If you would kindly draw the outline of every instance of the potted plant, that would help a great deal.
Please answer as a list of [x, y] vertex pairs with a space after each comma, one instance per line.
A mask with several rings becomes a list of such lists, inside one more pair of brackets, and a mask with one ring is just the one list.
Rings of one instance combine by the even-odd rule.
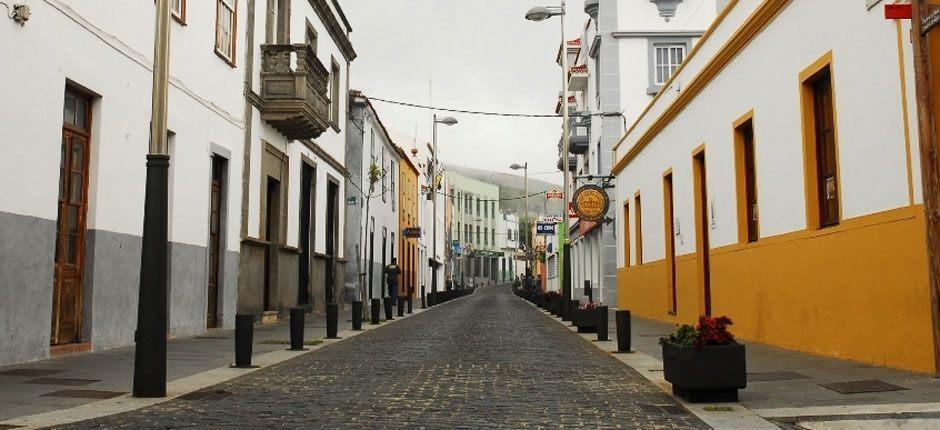
[[686, 325], [679, 326], [670, 336], [659, 339], [662, 349], [664, 378], [672, 384], [674, 394], [690, 402], [733, 402], [738, 400], [738, 390], [746, 387], [746, 361], [745, 346], [736, 342], [728, 327], [734, 323], [726, 316], [716, 317], [702, 316], [696, 326]]
[[585, 303], [581, 303], [574, 311], [571, 318], [572, 324], [577, 327], [577, 331], [580, 333], [595, 333], [597, 329], [598, 323], [596, 308], [596, 304], [592, 302]]

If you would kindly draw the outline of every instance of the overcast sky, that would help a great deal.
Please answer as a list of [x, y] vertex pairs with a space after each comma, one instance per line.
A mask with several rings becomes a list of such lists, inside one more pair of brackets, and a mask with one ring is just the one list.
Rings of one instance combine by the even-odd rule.
[[[354, 30], [351, 37], [358, 56], [351, 66], [350, 86], [371, 96], [415, 103], [474, 110], [547, 114], [553, 113], [561, 85], [561, 70], [554, 61], [560, 44], [560, 25], [557, 18], [541, 22], [531, 22], [524, 19], [525, 12], [532, 6], [544, 5], [538, 0], [346, 0], [341, 2]], [[455, 116], [460, 123], [453, 127], [439, 126], [440, 156], [443, 162], [496, 171], [512, 172], [508, 167], [511, 163], [529, 161], [531, 176], [561, 184], [561, 174], [557, 170], [557, 144], [561, 134], [561, 121], [557, 119], [498, 118], [461, 114], [443, 114]], [[432, 112], [373, 102], [386, 127], [412, 135], [424, 140], [431, 141]], [[588, 17], [583, 11], [583, 0], [569, 0], [568, 5], [568, 38], [576, 38]]]

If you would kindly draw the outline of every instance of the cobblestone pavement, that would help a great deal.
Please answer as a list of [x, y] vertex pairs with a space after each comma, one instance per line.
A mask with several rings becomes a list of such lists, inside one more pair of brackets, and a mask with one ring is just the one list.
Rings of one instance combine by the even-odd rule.
[[71, 428], [264, 428], [558, 428], [703, 428], [707, 426], [634, 371], [512, 295], [508, 287], [488, 287], [466, 298], [208, 389], [211, 394], [170, 401], [141, 410], [74, 424]]

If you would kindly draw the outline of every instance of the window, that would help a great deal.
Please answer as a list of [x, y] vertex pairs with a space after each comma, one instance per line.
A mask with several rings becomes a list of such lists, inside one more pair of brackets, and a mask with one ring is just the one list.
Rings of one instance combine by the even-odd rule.
[[823, 228], [838, 225], [841, 218], [838, 173], [837, 146], [837, 136], [835, 120], [832, 77], [830, 69], [831, 65], [831, 53], [827, 53], [800, 75], [802, 86], [801, 91], [804, 131], [804, 158], [806, 178], [805, 188], [807, 201], [807, 228]]
[[234, 4], [235, 0], [217, 0], [216, 40], [215, 41], [215, 52], [228, 63], [234, 67], [236, 39], [236, 16]]
[[183, 25], [186, 21], [186, 0], [170, 0], [170, 4], [171, 16]]
[[757, 241], [759, 236], [758, 221], [758, 208], [756, 183], [753, 124], [752, 111], [735, 123], [734, 135], [736, 174], [737, 207], [738, 223], [738, 232], [739, 242], [745, 243]]
[[381, 152], [381, 163], [380, 165], [382, 170], [380, 174], [381, 174], [381, 189], [382, 201], [385, 202], [387, 201], [387, 192], [386, 181], [390, 171], [386, 169], [386, 154], [384, 145]]
[[329, 90], [331, 105], [330, 118], [334, 129], [338, 131], [339, 129], [340, 99], [340, 68], [335, 59], [331, 59], [331, 65], [330, 86]]
[[494, 201], [495, 202], [491, 202], [491, 209], [492, 217], [495, 218], [496, 218], [497, 214], [496, 207], [496, 202]]
[[494, 229], [490, 231], [491, 237], [491, 241], [493, 245], [495, 245], [497, 244], [496, 239], [496, 230]]
[[636, 264], [640, 266], [643, 262], [642, 226], [641, 196], [639, 191], [637, 191], [634, 198], [634, 244]]
[[478, 196], [476, 199], [476, 211], [475, 213], [478, 217], [480, 214], [480, 200]]
[[311, 48], [315, 52], [317, 52], [318, 34], [309, 20], [306, 20], [306, 26], [305, 41]]
[[391, 196], [391, 206], [392, 212], [396, 210], [397, 195], [396, 194], [396, 170], [395, 161], [391, 160], [389, 167], [390, 186]]
[[478, 225], [476, 228], [476, 239], [475, 243], [479, 244], [481, 241], [480, 232], [481, 234], [480, 228]]
[[485, 202], [483, 203], [484, 217], [488, 218], [489, 216], [489, 205]]
[[512, 230], [510, 229], [508, 229], [507, 232], [507, 240], [513, 240]]
[[489, 245], [489, 237], [490, 237], [488, 228], [484, 228], [484, 234], [483, 236], [485, 245]]
[[672, 75], [679, 67], [685, 56], [685, 44], [670, 44], [668, 45], [659, 45], [655, 46], [655, 84], [660, 86], [666, 83]]

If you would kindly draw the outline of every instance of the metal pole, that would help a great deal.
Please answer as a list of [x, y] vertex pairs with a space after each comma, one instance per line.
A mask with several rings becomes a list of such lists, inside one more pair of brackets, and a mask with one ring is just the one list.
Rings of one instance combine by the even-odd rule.
[[563, 236], [562, 257], [563, 267], [562, 271], [563, 291], [564, 299], [570, 299], [570, 279], [568, 275], [570, 271], [570, 258], [565, 258], [569, 252], [568, 229], [568, 208], [570, 197], [569, 138], [568, 92], [568, 70], [567, 47], [565, 18], [566, 14], [566, 0], [561, 0], [560, 4], [561, 12], [560, 17], [561, 25], [562, 53], [561, 57], [562, 63], [562, 96], [563, 100], [562, 104], [563, 132], [562, 140], [564, 187], [564, 204], [562, 218], [562, 232]]
[[[438, 121], [435, 113], [433, 116], [433, 135], [431, 187], [432, 199], [432, 209], [433, 213], [432, 218], [432, 252], [431, 261], [436, 261], [437, 241], [437, 189], [436, 185], [438, 144], [437, 143], [437, 129]], [[437, 274], [437, 270], [435, 265], [431, 263], [431, 272], [432, 276], [431, 289], [433, 294], [437, 293], [438, 289]]]
[[[528, 194], [529, 196], [528, 179], [528, 164], [526, 160], [524, 164], [524, 170], [525, 182], [524, 188], [525, 196], [524, 194], [525, 216], [526, 222], [530, 222], [529, 217]], [[530, 258], [529, 257], [532, 245], [531, 235], [532, 237], [531, 227], [527, 233], [526, 254], [526, 275], [531, 276]]]
[[169, 73], [169, 18], [170, 12], [169, 0], [157, 0], [154, 45], [152, 111], [149, 152], [147, 156], [147, 170], [140, 274], [137, 330], [135, 337], [135, 358], [133, 392], [134, 397], [166, 397], [167, 274], [167, 246], [168, 178], [169, 158], [167, 148], [167, 97]]

